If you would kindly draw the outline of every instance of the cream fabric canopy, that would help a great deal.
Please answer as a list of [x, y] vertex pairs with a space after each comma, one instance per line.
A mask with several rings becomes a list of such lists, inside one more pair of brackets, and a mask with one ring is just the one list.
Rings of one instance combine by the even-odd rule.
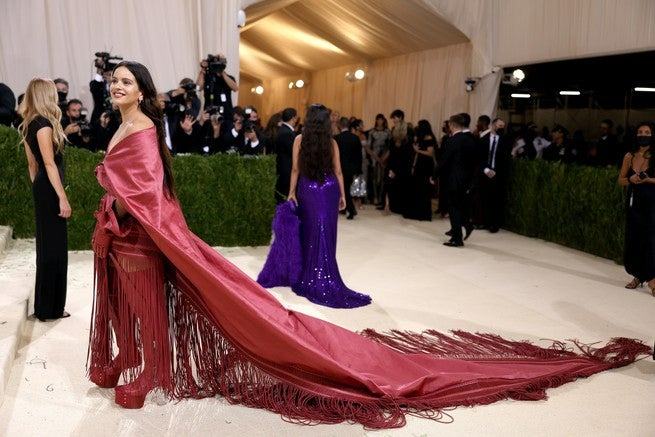
[[[286, 106], [295, 106], [302, 113], [307, 104], [319, 101], [346, 114], [361, 117], [369, 127], [377, 111], [387, 115], [397, 106], [405, 111], [408, 120], [428, 119], [436, 128], [443, 119], [456, 112], [467, 111], [474, 117], [484, 113], [494, 116], [500, 75], [491, 72], [497, 67], [655, 49], [655, 0], [393, 0], [138, 0], [86, 0], [0, 0], [0, 15], [6, 18], [0, 43], [0, 80], [21, 95], [32, 76], [63, 77], [71, 82], [70, 97], [78, 97], [91, 109], [89, 86], [94, 51], [109, 51], [148, 65], [159, 90], [172, 90], [183, 77], [197, 77], [199, 60], [209, 53], [225, 53], [228, 58], [228, 73], [240, 78], [240, 93], [233, 98], [241, 105], [255, 103], [264, 118]], [[345, 81], [344, 75], [355, 68], [364, 68], [367, 78], [358, 82]], [[474, 92], [466, 93], [463, 81], [468, 77], [480, 78]], [[302, 90], [288, 90], [288, 82], [302, 77], [308, 85]], [[239, 7], [246, 10], [246, 24], [240, 31], [236, 26]], [[261, 97], [250, 93], [251, 85], [262, 83], [266, 91]]]
[[247, 9], [247, 24], [241, 31], [241, 72], [260, 79], [271, 79], [281, 76], [299, 75], [304, 72], [324, 70], [348, 64], [359, 64], [363, 67], [374, 60], [391, 57], [468, 42], [468, 37], [421, 0], [368, 0], [270, 0], [257, 3]]

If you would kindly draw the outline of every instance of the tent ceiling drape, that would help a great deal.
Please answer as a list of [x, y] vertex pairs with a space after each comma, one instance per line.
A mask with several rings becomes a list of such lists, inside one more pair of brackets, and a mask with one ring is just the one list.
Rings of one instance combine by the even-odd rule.
[[369, 63], [373, 60], [444, 47], [469, 41], [467, 37], [422, 0], [399, 1], [395, 0], [266, 0], [247, 7], [247, 23], [241, 32], [241, 71], [252, 77], [266, 79], [328, 69], [348, 64]]
[[[0, 40], [0, 80], [20, 95], [32, 76], [63, 77], [70, 81], [70, 97], [80, 98], [90, 110], [92, 105], [89, 89], [94, 51], [107, 50], [148, 65], [159, 90], [173, 89], [183, 77], [197, 78], [200, 60], [209, 53], [226, 53], [228, 60], [227, 72], [240, 79], [240, 90], [232, 99], [240, 105], [255, 104], [265, 119], [287, 105], [300, 109], [316, 100], [371, 122], [375, 114], [401, 107], [413, 122], [423, 117], [436, 124], [456, 111], [494, 115], [500, 80], [496, 67], [533, 64], [540, 62], [655, 50], [655, 0], [228, 0], [113, 0], [111, 4], [98, 0], [4, 0], [0, 2], [0, 15], [7, 17]], [[365, 68], [366, 79], [356, 83], [345, 81], [344, 74], [355, 68]], [[464, 92], [464, 81], [468, 77], [480, 78], [473, 93]], [[288, 90], [288, 82], [300, 78], [310, 85], [302, 90]], [[244, 28], [236, 28], [238, 8], [245, 8], [247, 19]], [[263, 83], [267, 92], [258, 96], [249, 90]]]

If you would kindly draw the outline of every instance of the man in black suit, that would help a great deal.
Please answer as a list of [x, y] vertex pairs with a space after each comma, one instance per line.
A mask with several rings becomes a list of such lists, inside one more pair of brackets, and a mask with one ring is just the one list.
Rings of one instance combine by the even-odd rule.
[[492, 233], [497, 232], [502, 224], [504, 213], [504, 191], [509, 169], [511, 148], [504, 135], [505, 124], [504, 120], [498, 118], [493, 120], [490, 131], [480, 138], [479, 150], [480, 150], [478, 177], [482, 205], [483, 225]]
[[596, 146], [596, 150], [597, 164], [608, 168], [621, 167], [623, 156], [622, 150], [617, 137], [613, 132], [614, 122], [609, 119], [605, 119], [600, 122], [600, 137]]
[[475, 138], [467, 129], [470, 119], [463, 114], [457, 114], [450, 117], [448, 122], [451, 134], [446, 142], [443, 155], [436, 170], [437, 175], [445, 174], [448, 194], [450, 201], [449, 217], [451, 225], [450, 235], [451, 239], [443, 244], [450, 247], [462, 247], [463, 243], [462, 227], [466, 227], [466, 239], [471, 233], [474, 227], [470, 222], [470, 203], [469, 194], [477, 162]]
[[274, 139], [274, 152], [276, 155], [276, 169], [277, 179], [275, 189], [276, 202], [279, 204], [286, 201], [290, 187], [290, 180], [292, 165], [292, 157], [293, 143], [296, 136], [295, 127], [298, 119], [297, 112], [294, 108], [289, 107], [282, 111], [282, 124], [279, 128], [277, 134]]
[[359, 137], [349, 130], [349, 120], [345, 117], [341, 117], [339, 122], [341, 130], [339, 134], [335, 135], [334, 139], [337, 143], [339, 150], [341, 167], [343, 176], [347, 215], [347, 219], [352, 220], [357, 213], [352, 197], [350, 193], [350, 189], [354, 176], [361, 173], [362, 163], [362, 145]]

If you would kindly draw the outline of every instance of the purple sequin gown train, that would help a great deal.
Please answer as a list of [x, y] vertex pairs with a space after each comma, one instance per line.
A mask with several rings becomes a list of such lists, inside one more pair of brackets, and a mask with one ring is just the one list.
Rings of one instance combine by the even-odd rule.
[[[315, 303], [335, 308], [353, 308], [370, 304], [371, 298], [367, 295], [358, 293], [348, 288], [341, 278], [336, 259], [338, 208], [340, 193], [338, 181], [334, 174], [329, 174], [322, 185], [300, 175], [296, 194], [298, 202], [297, 214], [299, 219], [299, 227], [292, 216], [293, 204], [286, 203], [279, 206], [273, 224], [273, 230], [275, 237], [264, 267], [258, 278], [258, 282], [265, 287], [282, 286], [290, 286], [295, 293], [306, 298]], [[294, 237], [299, 233], [300, 256], [294, 253]], [[299, 263], [301, 268], [293, 267]]]

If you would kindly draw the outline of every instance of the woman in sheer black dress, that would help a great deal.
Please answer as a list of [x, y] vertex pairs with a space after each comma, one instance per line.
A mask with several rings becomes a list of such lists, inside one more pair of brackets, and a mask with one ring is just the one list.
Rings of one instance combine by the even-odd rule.
[[625, 287], [633, 290], [646, 281], [652, 293], [655, 297], [655, 157], [652, 152], [654, 125], [649, 122], [641, 122], [637, 127], [633, 150], [627, 153], [624, 157], [618, 180], [619, 185], [628, 186], [626, 210], [626, 218], [624, 264], [626, 271], [634, 277]]
[[420, 120], [417, 125], [414, 138], [413, 145], [414, 157], [412, 163], [408, 184], [407, 203], [403, 215], [405, 218], [428, 221], [432, 220], [432, 196], [434, 189], [432, 178], [434, 171], [434, 151], [436, 147], [436, 140], [430, 124], [427, 120]]

